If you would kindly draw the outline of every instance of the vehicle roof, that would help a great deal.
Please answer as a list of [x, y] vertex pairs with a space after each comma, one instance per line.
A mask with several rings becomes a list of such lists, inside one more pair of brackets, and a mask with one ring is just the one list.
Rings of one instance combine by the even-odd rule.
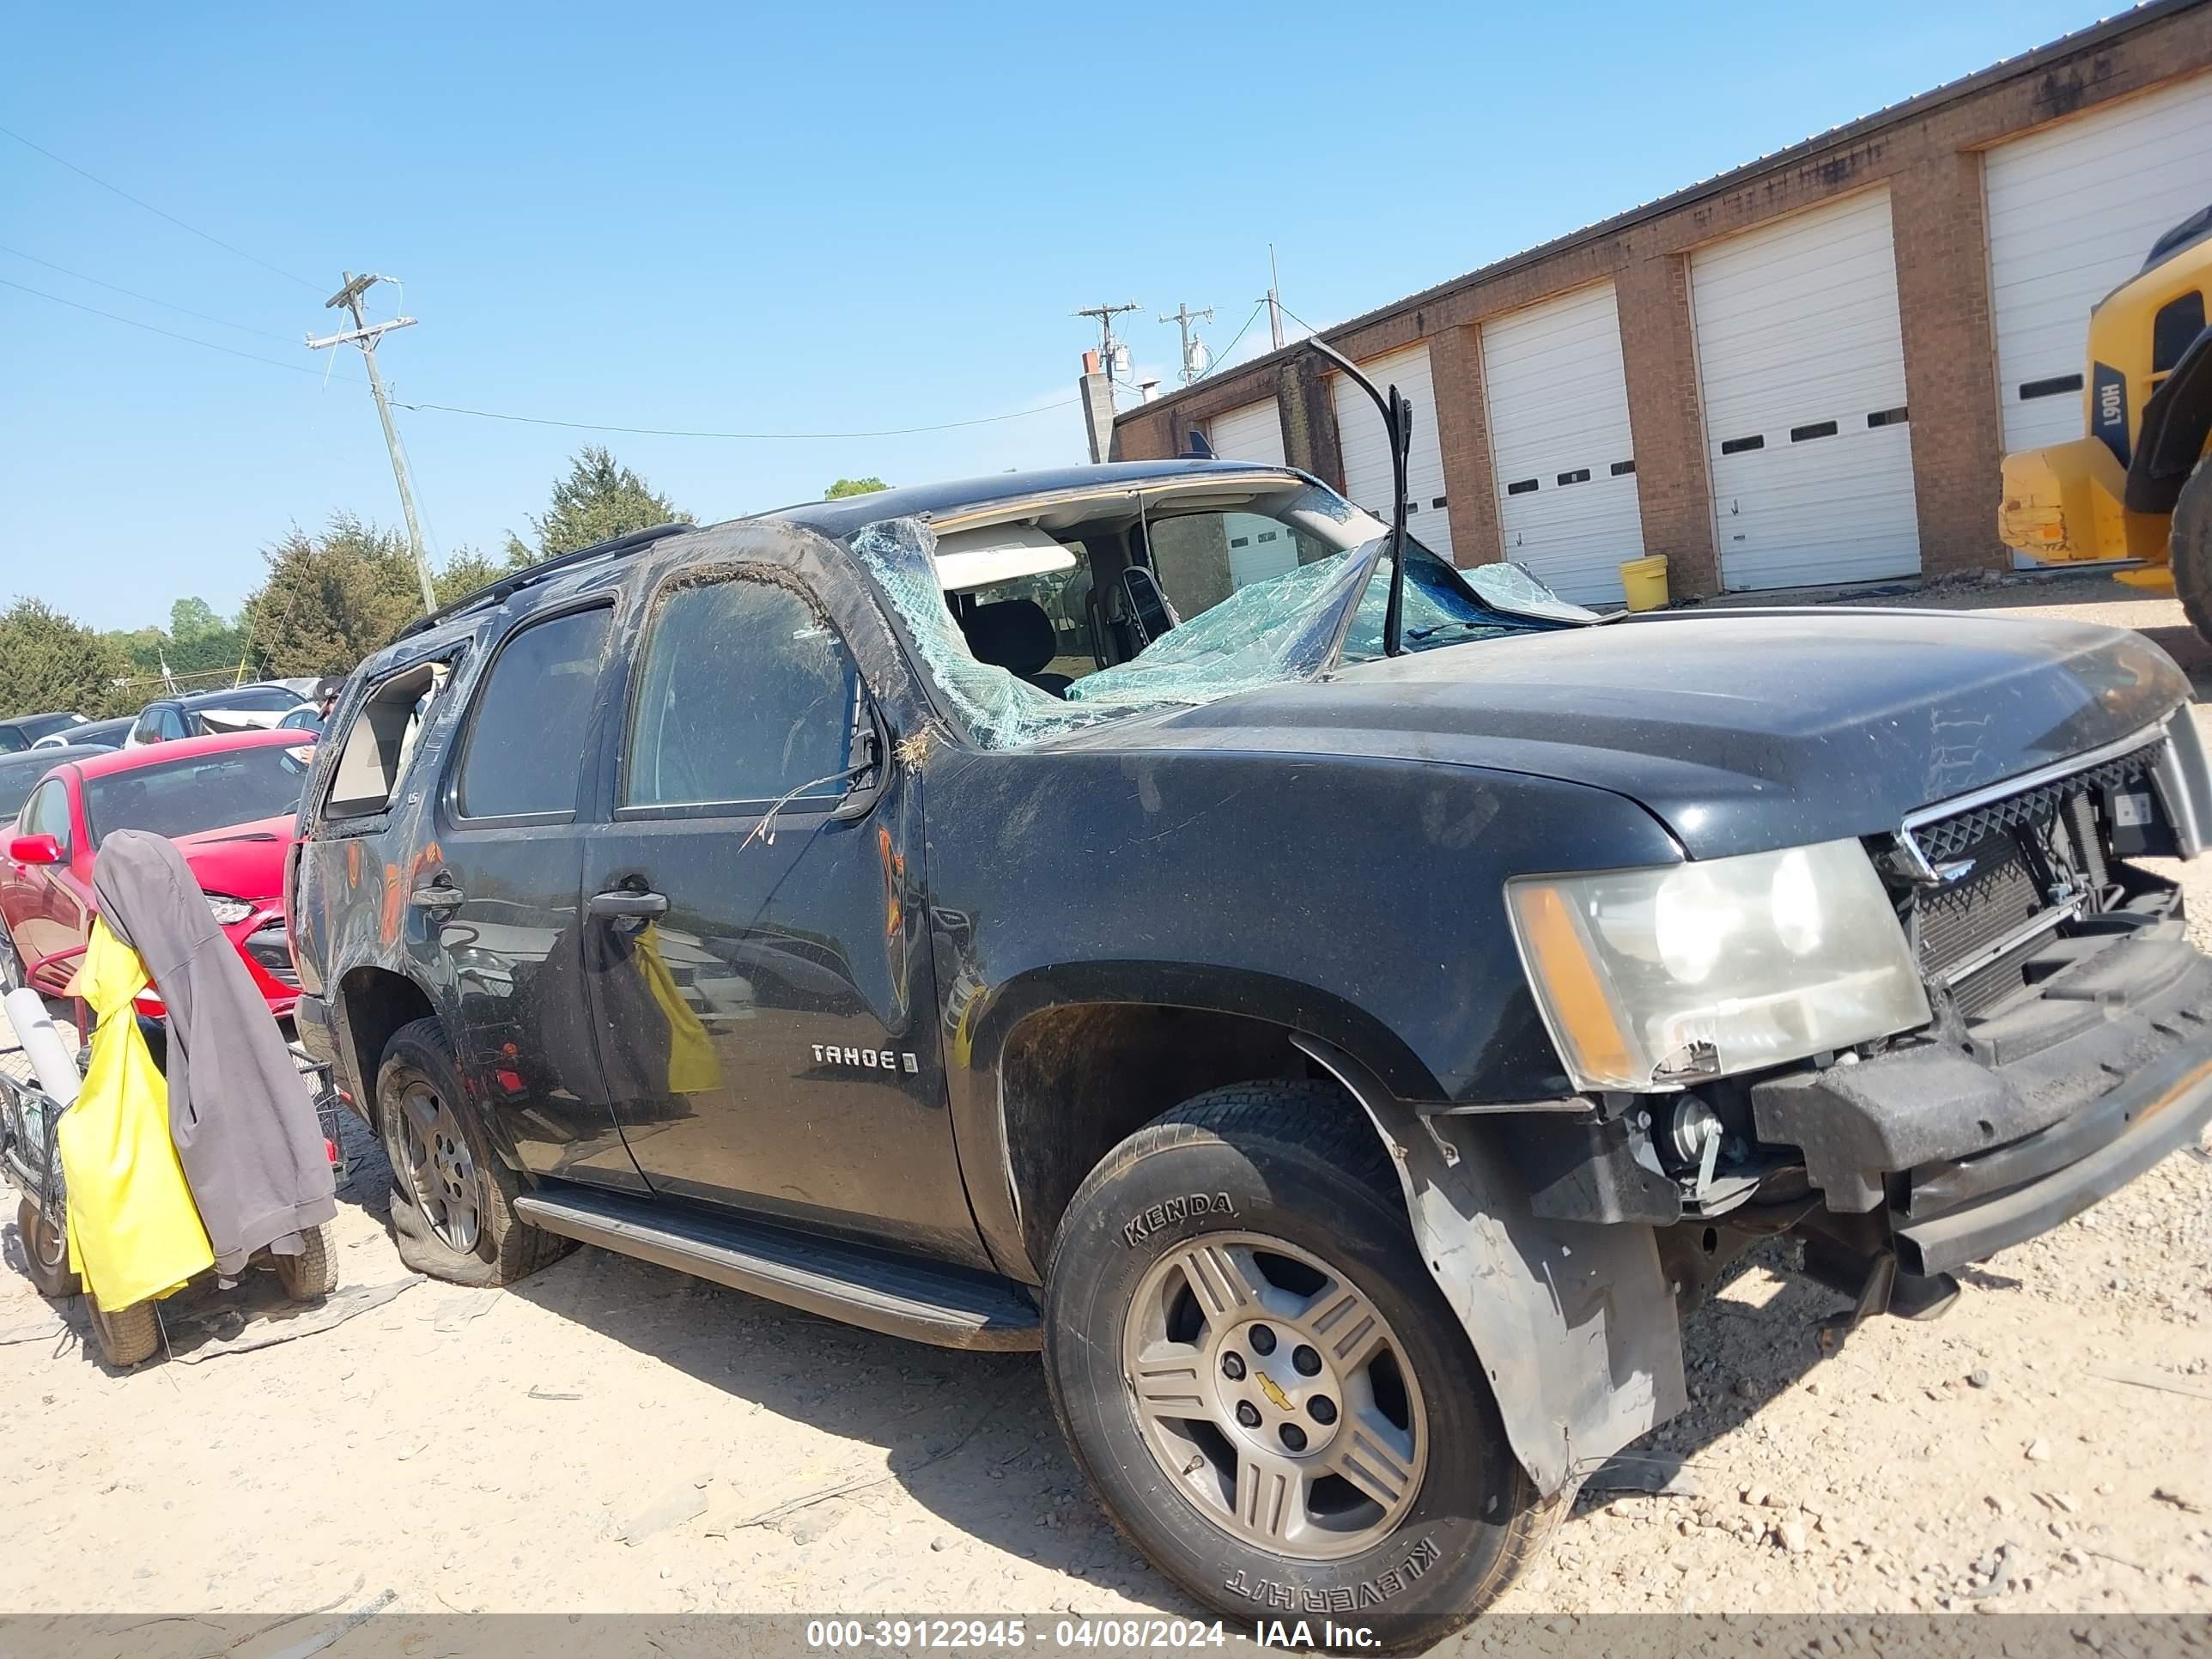
[[774, 520], [793, 524], [839, 540], [869, 524], [900, 517], [931, 518], [1039, 498], [1216, 474], [1245, 478], [1271, 473], [1291, 482], [1304, 479], [1295, 469], [1271, 465], [1207, 459], [1126, 461], [1002, 474], [890, 489], [831, 501], [801, 502], [710, 525], [665, 525], [632, 532], [514, 571], [403, 628], [396, 641], [367, 659], [380, 667], [420, 652], [422, 641], [442, 641], [462, 619], [526, 590], [532, 595], [522, 609], [533, 611], [565, 599], [604, 576], [609, 561], [692, 534], [750, 521]]
[[0, 756], [0, 770], [11, 770], [20, 767], [27, 769], [35, 765], [43, 770], [74, 761], [91, 759], [115, 752], [102, 746], [73, 746], [26, 750]]
[[753, 516], [798, 523], [838, 539], [869, 524], [901, 517], [930, 517], [1068, 492], [1214, 474], [1249, 477], [1256, 472], [1279, 472], [1288, 478], [1297, 475], [1291, 469], [1270, 465], [1223, 460], [1185, 459], [1113, 463], [1011, 473], [896, 488], [831, 501], [802, 502]]
[[21, 714], [0, 719], [0, 726], [13, 726], [34, 721], [59, 718], [63, 719], [81, 718], [75, 710], [49, 710]]
[[258, 729], [251, 732], [185, 738], [128, 750], [96, 751], [91, 757], [76, 763], [80, 777], [91, 780], [169, 762], [258, 747], [295, 747], [302, 744], [302, 734], [296, 730]]
[[204, 708], [221, 708], [241, 692], [277, 690], [294, 696], [302, 702], [308, 701], [279, 682], [250, 682], [233, 687], [149, 700], [139, 711], [142, 716], [145, 708], [167, 706], [193, 712]]

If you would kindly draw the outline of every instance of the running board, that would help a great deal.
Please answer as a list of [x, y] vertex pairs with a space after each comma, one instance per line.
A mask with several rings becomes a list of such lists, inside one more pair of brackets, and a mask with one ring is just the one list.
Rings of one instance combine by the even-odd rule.
[[665, 1202], [563, 1185], [525, 1193], [512, 1204], [518, 1218], [546, 1231], [848, 1323], [939, 1346], [986, 1350], [1034, 1350], [1042, 1346], [1039, 1315], [1029, 1296], [1009, 1281], [731, 1216], [709, 1215]]

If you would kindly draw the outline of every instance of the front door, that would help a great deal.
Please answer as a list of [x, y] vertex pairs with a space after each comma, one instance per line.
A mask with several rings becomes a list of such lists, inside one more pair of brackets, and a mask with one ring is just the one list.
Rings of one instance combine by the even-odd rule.
[[588, 841], [584, 867], [585, 957], [603, 1076], [635, 1158], [654, 1190], [981, 1262], [953, 1152], [936, 1037], [920, 886], [920, 801], [884, 761], [866, 798], [848, 792], [858, 733], [875, 720], [845, 638], [817, 599], [781, 569], [738, 564], [702, 573], [676, 568], [649, 598], [611, 775], [611, 820]]
[[71, 813], [67, 789], [60, 778], [50, 778], [40, 785], [26, 803], [19, 818], [22, 836], [53, 836], [61, 850], [61, 863], [12, 866], [7, 878], [10, 890], [5, 905], [28, 983], [49, 997], [60, 997], [81, 963], [88, 939], [91, 913], [73, 883], [72, 870], [80, 861], [83, 836]]

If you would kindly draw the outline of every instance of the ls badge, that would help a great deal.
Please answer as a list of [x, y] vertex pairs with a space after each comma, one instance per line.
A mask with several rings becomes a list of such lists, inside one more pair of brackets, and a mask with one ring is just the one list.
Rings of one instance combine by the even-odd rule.
[[915, 1054], [886, 1049], [866, 1048], [815, 1044], [811, 1046], [813, 1060], [817, 1066], [832, 1065], [918, 1074], [918, 1059]]

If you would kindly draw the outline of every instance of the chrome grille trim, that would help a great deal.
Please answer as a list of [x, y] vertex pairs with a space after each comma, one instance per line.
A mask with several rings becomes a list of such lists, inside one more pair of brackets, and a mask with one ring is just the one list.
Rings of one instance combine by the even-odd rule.
[[[1895, 836], [1902, 871], [1921, 884], [1936, 886], [1943, 884], [1917, 833], [1981, 808], [1994, 805], [2045, 787], [2064, 782], [2102, 765], [2157, 749], [2156, 756], [2145, 755], [2146, 770], [2160, 773], [2172, 763], [2172, 748], [2168, 744], [2168, 722], [2163, 720], [2105, 745], [1918, 809], [1906, 815]], [[2178, 824], [2180, 817], [2168, 811]]]

